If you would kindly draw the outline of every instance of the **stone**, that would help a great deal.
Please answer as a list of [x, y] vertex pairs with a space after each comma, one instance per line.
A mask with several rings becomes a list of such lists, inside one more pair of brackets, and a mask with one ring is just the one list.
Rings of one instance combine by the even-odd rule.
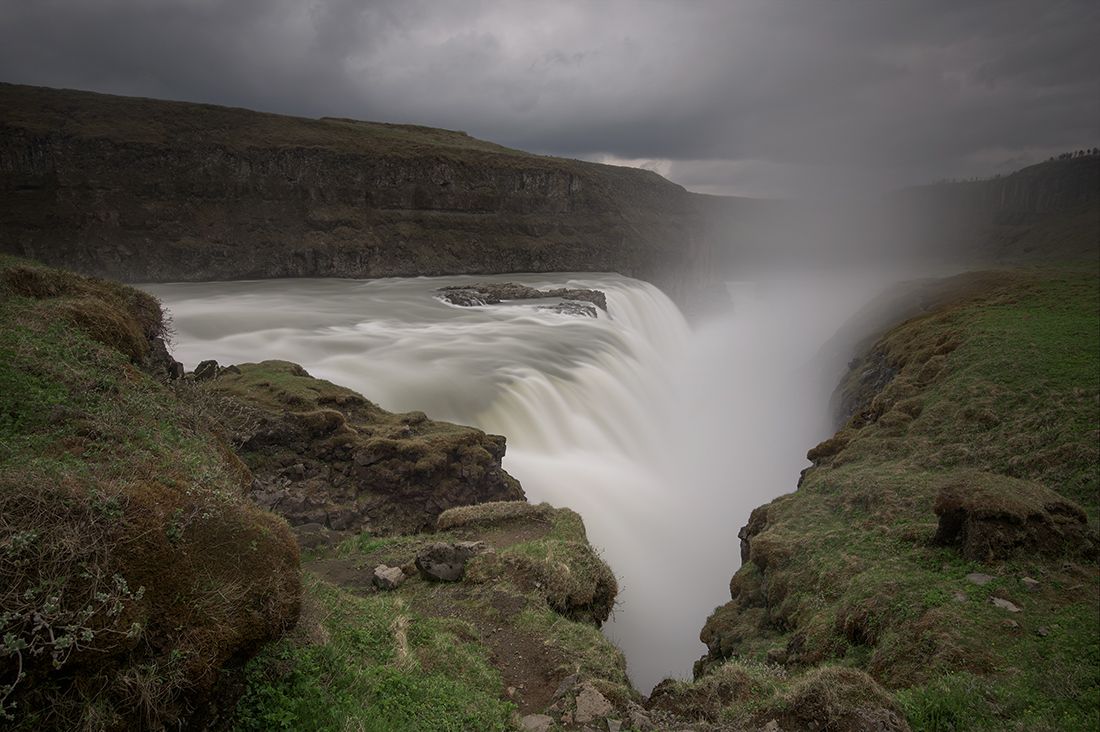
[[530, 714], [521, 718], [520, 722], [522, 729], [526, 732], [548, 732], [553, 724], [553, 718], [544, 714]]
[[579, 678], [577, 674], [571, 674], [563, 679], [559, 684], [554, 694], [553, 699], [558, 700], [565, 696], [577, 685]]
[[373, 585], [380, 590], [388, 591], [397, 589], [406, 579], [404, 572], [398, 567], [390, 567], [383, 564], [376, 566], [373, 572], [372, 581]]
[[574, 717], [576, 723], [581, 724], [605, 717], [613, 712], [614, 708], [606, 698], [589, 682], [585, 682], [581, 687], [576, 697], [576, 706]]
[[777, 720], [773, 719], [761, 728], [761, 732], [781, 732], [781, 729]]
[[968, 601], [968, 596], [964, 593], [960, 591], [956, 591], [953, 595], [954, 601], [958, 603], [964, 603]]
[[1020, 582], [1029, 590], [1037, 590], [1040, 584], [1040, 582], [1030, 577], [1021, 577]]
[[[599, 290], [560, 287], [542, 290], [517, 283], [507, 283], [482, 283], [465, 286], [449, 286], [437, 290], [438, 298], [453, 305], [464, 306], [476, 306], [497, 304], [507, 300], [523, 300], [547, 298], [557, 298], [578, 303], [590, 303], [607, 312], [606, 294]], [[577, 308], [571, 304], [568, 308]], [[552, 304], [549, 308], [557, 308]]]
[[628, 715], [631, 729], [637, 732], [651, 732], [656, 729], [656, 726], [642, 707], [632, 702], [628, 708]]
[[552, 312], [557, 314], [580, 317], [598, 318], [596, 306], [590, 303], [567, 300], [555, 304], [536, 306], [536, 310]]
[[1005, 628], [1011, 630], [1019, 629], [1020, 624], [1013, 620], [1007, 619], [1001, 622], [1001, 626]]
[[218, 363], [214, 360], [203, 360], [195, 367], [194, 375], [197, 380], [207, 380], [215, 378], [218, 374]]
[[997, 607], [1012, 613], [1017, 613], [1022, 611], [1022, 609], [1013, 603], [1005, 599], [997, 597], [990, 597], [990, 603]]
[[1037, 634], [1042, 637], [1046, 637], [1050, 635], [1050, 630], [1045, 626], [1039, 626], [1036, 630]]
[[981, 586], [985, 585], [992, 581], [995, 577], [981, 573], [971, 573], [966, 575], [966, 579], [972, 583]]
[[609, 718], [606, 720], [608, 732], [621, 732], [623, 721]]
[[427, 580], [454, 582], [462, 579], [467, 561], [489, 547], [483, 542], [462, 541], [454, 543], [435, 542], [420, 550], [415, 559], [416, 566], [422, 576]]

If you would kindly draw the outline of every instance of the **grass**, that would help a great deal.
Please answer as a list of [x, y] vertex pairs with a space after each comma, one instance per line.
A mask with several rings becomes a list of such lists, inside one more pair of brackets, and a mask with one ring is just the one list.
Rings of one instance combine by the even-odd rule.
[[297, 552], [285, 524], [242, 500], [249, 474], [196, 411], [140, 368], [152, 338], [162, 334], [159, 305], [151, 297], [124, 287], [0, 256], [0, 670], [0, 711], [17, 729], [152, 726], [185, 719], [190, 703], [208, 693], [220, 667], [232, 656], [281, 631], [295, 616], [298, 598]]
[[[235, 729], [491, 730], [515, 728], [518, 709], [506, 686], [527, 682], [522, 694], [539, 694], [532, 684], [546, 685], [547, 702], [559, 679], [574, 674], [594, 682], [611, 699], [622, 704], [638, 700], [626, 676], [624, 655], [590, 622], [580, 622], [554, 606], [555, 592], [537, 579], [551, 566], [577, 578], [597, 573], [587, 565], [597, 563], [608, 572], [598, 557], [562, 551], [563, 547], [587, 546], [580, 517], [571, 511], [516, 502], [450, 509], [439, 520], [448, 530], [435, 533], [378, 538], [364, 532], [308, 556], [302, 621], [290, 636], [264, 649], [246, 668], [247, 692], [236, 709]], [[395, 592], [375, 592], [362, 581], [375, 565], [409, 566], [420, 548], [434, 541], [487, 540], [493, 549], [471, 560], [462, 583], [434, 583], [413, 575]], [[529, 675], [516, 669], [529, 666], [540, 670]], [[503, 557], [524, 557], [518, 564]]]
[[378, 594], [367, 597], [352, 595], [313, 577], [306, 581], [307, 603], [300, 626], [293, 635], [270, 646], [246, 669], [247, 689], [236, 709], [236, 730], [323, 730], [342, 729], [390, 731], [459, 732], [466, 730], [511, 730], [512, 705], [500, 699], [501, 681], [482, 647], [462, 638], [445, 621], [413, 611], [399, 594]]
[[[734, 601], [714, 613], [703, 633], [712, 651], [700, 670], [720, 668], [723, 658], [764, 661], [773, 657], [794, 664], [830, 664], [864, 670], [891, 691], [915, 730], [1089, 729], [1100, 725], [1100, 580], [1095, 555], [1070, 552], [1050, 556], [1024, 551], [981, 562], [965, 558], [955, 547], [934, 545], [938, 517], [931, 511], [942, 488], [950, 485], [967, 500], [1033, 513], [1052, 501], [1050, 490], [1080, 507], [1089, 518], [1093, 538], [1100, 506], [1098, 423], [1100, 399], [1100, 282], [1091, 270], [1060, 269], [1005, 273], [989, 279], [981, 290], [890, 330], [874, 348], [898, 374], [829, 444], [815, 450], [816, 467], [808, 472], [799, 490], [769, 504], [765, 530], [751, 538], [751, 558], [733, 579]], [[993, 598], [1007, 599], [1024, 610], [1012, 615], [990, 603]], [[965, 578], [976, 571], [995, 577], [982, 587]], [[1030, 591], [1020, 579], [1037, 578], [1038, 587]]]

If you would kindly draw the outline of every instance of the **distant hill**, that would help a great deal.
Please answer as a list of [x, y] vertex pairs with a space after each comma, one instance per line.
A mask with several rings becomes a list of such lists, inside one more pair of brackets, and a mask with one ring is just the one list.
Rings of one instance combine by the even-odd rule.
[[652, 172], [523, 153], [448, 130], [330, 118], [306, 119], [222, 107], [2, 84], [0, 95], [0, 250], [126, 281], [204, 280], [298, 276], [364, 277], [522, 271], [615, 271], [652, 280], [675, 292], [689, 270], [702, 265], [695, 196]]

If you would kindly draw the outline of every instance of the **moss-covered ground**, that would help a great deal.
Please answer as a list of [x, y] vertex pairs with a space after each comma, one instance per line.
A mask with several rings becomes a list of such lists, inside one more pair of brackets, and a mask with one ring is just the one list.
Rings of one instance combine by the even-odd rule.
[[[751, 539], [751, 557], [730, 583], [734, 600], [716, 611], [702, 633], [712, 651], [698, 670], [721, 669], [723, 661], [782, 664], [792, 680], [807, 668], [832, 665], [864, 670], [890, 691], [914, 730], [1080, 730], [1100, 728], [1100, 581], [1094, 547], [1050, 556], [1023, 548], [1007, 556], [978, 560], [966, 558], [957, 547], [936, 545], [935, 500], [944, 484], [980, 474], [982, 488], [1039, 484], [1084, 508], [1095, 540], [1098, 511], [1100, 372], [1100, 282], [1093, 267], [1005, 273], [987, 278], [981, 289], [889, 330], [872, 350], [897, 372], [888, 385], [856, 414], [837, 436], [814, 452], [815, 463], [798, 489], [766, 507], [766, 527]], [[1009, 601], [1021, 610], [1013, 613], [991, 603], [993, 597]], [[733, 703], [725, 713], [736, 718], [745, 711]], [[990, 575], [987, 584], [975, 584], [970, 574]], [[857, 371], [874, 363], [869, 359], [855, 366]]]
[[[637, 699], [626, 678], [624, 657], [592, 623], [573, 620], [570, 614], [589, 618], [587, 605], [604, 592], [614, 593], [614, 577], [589, 547], [580, 518], [571, 511], [516, 502], [453, 509], [440, 517], [445, 530], [430, 534], [379, 538], [362, 533], [331, 547], [307, 553], [303, 620], [291, 635], [265, 649], [246, 669], [247, 691], [238, 705], [234, 725], [243, 730], [500, 730], [516, 728], [518, 715], [542, 711], [550, 704], [560, 681], [574, 673], [597, 682], [609, 698], [625, 701]], [[418, 550], [433, 541], [484, 540], [491, 550], [470, 560], [463, 581], [452, 583], [429, 582], [419, 576], [412, 564]], [[410, 578], [395, 591], [379, 591], [370, 582], [376, 565], [405, 566]]]
[[133, 289], [0, 256], [0, 725], [23, 729], [149, 729], [186, 720], [210, 690], [219, 668], [229, 659], [282, 632], [296, 618], [299, 594], [298, 552], [286, 524], [243, 499], [249, 473], [204, 418], [141, 367], [163, 327], [158, 302]]

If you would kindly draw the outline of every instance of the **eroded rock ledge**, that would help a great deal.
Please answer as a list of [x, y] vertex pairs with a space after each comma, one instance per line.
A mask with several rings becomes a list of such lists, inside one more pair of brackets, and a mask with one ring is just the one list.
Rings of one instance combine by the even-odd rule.
[[472, 428], [428, 419], [424, 413], [390, 414], [353, 391], [310, 376], [300, 365], [282, 361], [266, 361], [215, 370], [218, 375], [201, 386], [212, 411], [216, 412], [254, 476], [250, 495], [259, 505], [285, 517], [290, 524], [308, 533], [370, 530], [377, 535], [431, 530], [439, 513], [451, 507], [501, 500], [524, 500], [519, 483], [501, 468], [506, 438]]

